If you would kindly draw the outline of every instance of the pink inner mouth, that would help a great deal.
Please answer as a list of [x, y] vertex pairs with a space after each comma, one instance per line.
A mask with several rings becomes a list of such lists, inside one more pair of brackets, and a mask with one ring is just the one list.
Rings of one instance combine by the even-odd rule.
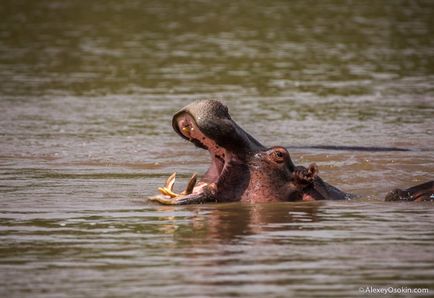
[[208, 169], [196, 186], [195, 186], [192, 193], [198, 193], [202, 191], [202, 188], [211, 183], [217, 183], [232, 157], [232, 154], [225, 149], [217, 145], [216, 142], [203, 134], [198, 127], [193, 117], [187, 113], [182, 113], [175, 119], [180, 133], [188, 139], [188, 140], [198, 142], [208, 149], [211, 157], [211, 163]]

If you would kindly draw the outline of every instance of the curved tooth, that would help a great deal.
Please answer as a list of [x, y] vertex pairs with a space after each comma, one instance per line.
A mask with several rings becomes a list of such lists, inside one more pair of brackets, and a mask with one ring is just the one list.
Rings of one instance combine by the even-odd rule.
[[187, 195], [192, 193], [195, 185], [196, 185], [197, 179], [197, 175], [195, 172], [190, 179], [187, 185], [185, 190], [182, 192], [180, 193], [183, 195]]
[[170, 196], [172, 198], [179, 196], [178, 195], [167, 188], [165, 187], [159, 187], [158, 190], [159, 190], [161, 194], [168, 196]]
[[164, 188], [165, 188], [171, 191], [171, 192], [173, 191], [173, 187], [176, 179], [176, 172], [175, 172], [169, 176], [164, 186]]
[[179, 197], [181, 195], [186, 195], [191, 194], [197, 181], [197, 174], [195, 173], [193, 174], [188, 183], [185, 190], [179, 194], [175, 193], [173, 190], [174, 185], [176, 177], [176, 172], [175, 172], [171, 175], [170, 175], [165, 184], [164, 187], [159, 187], [158, 189], [161, 194], [165, 196], [169, 196], [171, 198]]

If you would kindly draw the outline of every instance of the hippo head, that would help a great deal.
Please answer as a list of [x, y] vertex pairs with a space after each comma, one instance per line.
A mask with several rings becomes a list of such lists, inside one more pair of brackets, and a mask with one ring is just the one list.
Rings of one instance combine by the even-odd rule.
[[165, 187], [159, 189], [162, 194], [150, 198], [164, 204], [189, 204], [193, 203], [243, 201], [250, 202], [285, 201], [320, 199], [328, 198], [332, 196], [345, 196], [342, 192], [322, 181], [318, 176], [318, 168], [313, 164], [307, 168], [294, 165], [287, 150], [283, 147], [277, 146], [268, 148], [264, 146], [234, 122], [229, 114], [227, 107], [217, 100], [204, 100], [191, 103], [179, 111], [173, 116], [172, 125], [175, 131], [183, 138], [191, 142], [198, 147], [209, 151], [211, 162], [209, 168], [196, 185], [196, 174], [191, 179], [185, 191], [179, 194], [172, 192], [175, 175], [170, 176], [166, 183]]

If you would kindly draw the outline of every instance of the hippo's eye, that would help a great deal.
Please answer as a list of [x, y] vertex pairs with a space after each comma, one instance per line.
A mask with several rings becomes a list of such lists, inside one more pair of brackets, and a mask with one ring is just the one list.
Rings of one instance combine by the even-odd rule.
[[285, 154], [281, 151], [277, 150], [273, 152], [274, 158], [273, 157], [274, 161], [275, 161], [280, 163], [284, 161]]

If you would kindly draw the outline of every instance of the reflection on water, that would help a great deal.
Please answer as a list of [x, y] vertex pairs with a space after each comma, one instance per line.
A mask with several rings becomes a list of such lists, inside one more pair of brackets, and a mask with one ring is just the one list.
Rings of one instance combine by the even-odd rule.
[[400, 286], [429, 288], [432, 284], [433, 258], [431, 245], [434, 237], [431, 227], [433, 223], [431, 204], [392, 204], [369, 202], [327, 202], [329, 203], [298, 204], [288, 203], [261, 205], [230, 204], [182, 207], [132, 207], [128, 209], [86, 210], [60, 213], [48, 212], [7, 212], [2, 214], [2, 273], [8, 295], [16, 296], [26, 292], [38, 296], [54, 296], [62, 292], [71, 295], [96, 295], [109, 294], [115, 296], [143, 295], [172, 297], [211, 296], [251, 295], [260, 297], [264, 295], [308, 297], [313, 296], [323, 297], [324, 293], [341, 297], [355, 296], [360, 286]]
[[[434, 179], [434, 99], [433, 1], [319, 1], [315, 2], [259, 1], [114, 1], [4, 0], [0, 8], [0, 256], [1, 297], [115, 296], [184, 297], [222, 296], [293, 297], [356, 296], [360, 286], [422, 287], [434, 290], [433, 203], [414, 204], [384, 203], [379, 200], [392, 188], [408, 186]], [[202, 97], [222, 98], [229, 106], [234, 119], [265, 144], [291, 146], [291, 156], [297, 164], [317, 163], [325, 180], [349, 192], [360, 194], [361, 199], [345, 202], [250, 205], [238, 204], [174, 207], [152, 205], [145, 200], [175, 170], [183, 184], [193, 172], [204, 173], [208, 162], [207, 154], [175, 136], [170, 126], [171, 115], [185, 104]], [[362, 152], [297, 148], [311, 145], [377, 146], [407, 148], [411, 151]]]

